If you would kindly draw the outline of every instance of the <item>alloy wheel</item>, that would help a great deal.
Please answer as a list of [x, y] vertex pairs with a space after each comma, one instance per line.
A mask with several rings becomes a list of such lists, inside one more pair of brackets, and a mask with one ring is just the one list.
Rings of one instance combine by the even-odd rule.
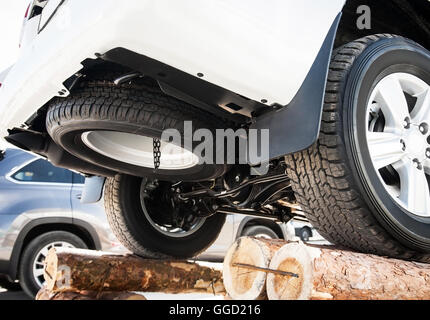
[[57, 241], [52, 243], [51, 243], [42, 248], [37, 254], [35, 259], [33, 263], [33, 267], [32, 269], [34, 278], [37, 284], [42, 288], [45, 283], [44, 276], [45, 260], [48, 254], [50, 249], [55, 248], [75, 248], [75, 246], [67, 242], [63, 241]]
[[414, 75], [405, 73], [394, 73], [383, 78], [372, 91], [367, 108], [367, 121], [368, 125], [367, 138], [367, 143], [374, 168], [378, 173], [385, 188], [392, 198], [403, 208], [414, 215], [421, 217], [430, 217], [430, 90], [430, 86], [421, 79]]

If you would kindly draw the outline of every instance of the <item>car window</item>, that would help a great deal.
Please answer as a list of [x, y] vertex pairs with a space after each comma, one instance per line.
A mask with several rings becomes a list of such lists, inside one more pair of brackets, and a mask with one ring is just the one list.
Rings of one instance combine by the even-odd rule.
[[40, 159], [33, 162], [22, 168], [11, 176], [17, 181], [24, 182], [51, 183], [72, 183], [72, 172], [65, 169], [54, 167], [50, 162]]
[[85, 177], [82, 175], [77, 173], [73, 173], [73, 184], [84, 184], [85, 182]]

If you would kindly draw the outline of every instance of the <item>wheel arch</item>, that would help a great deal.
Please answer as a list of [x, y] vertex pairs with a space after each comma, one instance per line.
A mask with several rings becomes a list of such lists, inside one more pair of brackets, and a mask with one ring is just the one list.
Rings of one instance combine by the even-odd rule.
[[[382, 1], [368, 0], [347, 0], [345, 5], [335, 41], [335, 47], [339, 47], [345, 44], [372, 34], [384, 34], [382, 33], [394, 34], [408, 38], [420, 44], [430, 50], [430, 2], [426, 0], [402, 1], [404, 0], [386, 0]], [[371, 15], [371, 29], [360, 30], [357, 26], [357, 20], [361, 14], [356, 11], [362, 5], [369, 6]], [[390, 14], [385, 13], [390, 12]]]
[[240, 224], [238, 230], [236, 234], [236, 239], [240, 238], [246, 228], [259, 225], [267, 227], [274, 231], [280, 238], [285, 239], [286, 237], [280, 225], [275, 222], [271, 220], [258, 218], [248, 217], [244, 219], [243, 219]]
[[42, 234], [54, 231], [64, 231], [69, 232], [81, 238], [87, 245], [90, 249], [101, 250], [101, 242], [94, 228], [89, 224], [83, 220], [68, 218], [43, 218], [41, 219], [37, 219], [30, 222], [21, 230], [15, 242], [9, 264], [8, 272], [7, 276], [16, 281], [18, 274], [18, 269], [22, 254], [27, 245], [34, 239]]
[[[418, 0], [411, 2], [396, 0], [379, 1], [371, 0], [347, 0], [343, 9], [333, 24], [321, 49], [307, 77], [293, 100], [288, 106], [261, 116], [257, 118], [251, 128], [256, 129], [270, 129], [270, 152], [269, 159], [262, 159], [262, 162], [282, 156], [304, 150], [316, 142], [319, 136], [321, 114], [329, 64], [333, 49], [355, 40], [369, 35], [385, 33], [396, 34], [411, 39], [430, 50], [430, 3], [426, 0]], [[368, 30], [358, 30], [357, 21], [360, 15], [356, 10], [363, 5], [367, 5], [371, 10], [372, 28]], [[394, 14], [385, 15], [388, 9]], [[285, 137], [295, 137], [291, 139], [286, 142]], [[402, 21], [401, 25], [397, 21]]]

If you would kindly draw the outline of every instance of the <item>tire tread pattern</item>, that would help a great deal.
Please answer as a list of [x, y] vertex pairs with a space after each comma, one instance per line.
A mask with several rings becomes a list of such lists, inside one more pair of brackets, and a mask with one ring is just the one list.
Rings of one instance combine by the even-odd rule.
[[127, 227], [120, 201], [120, 193], [121, 175], [117, 175], [113, 178], [107, 179], [105, 186], [104, 198], [104, 202], [107, 214], [108, 221], [115, 235], [123, 245], [137, 255], [150, 258], [159, 259], [170, 258], [167, 256], [150, 250], [141, 245], [132, 235]]
[[376, 219], [364, 201], [354, 180], [348, 163], [340, 109], [342, 108], [343, 94], [350, 70], [358, 56], [369, 46], [379, 40], [396, 37], [389, 34], [382, 34], [369, 36], [345, 45], [334, 51], [329, 72], [324, 103], [319, 141], [307, 150], [290, 155], [286, 157], [287, 169], [298, 202], [314, 227], [328, 240], [339, 245], [361, 251], [399, 258], [426, 262], [430, 261], [429, 255], [413, 251], [407, 248], [388, 233]]
[[62, 127], [76, 121], [89, 120], [99, 120], [109, 122], [126, 122], [162, 131], [169, 128], [178, 129], [182, 133], [184, 120], [193, 120], [193, 128], [204, 128], [208, 126], [219, 128], [224, 128], [225, 122], [221, 119], [213, 116], [206, 112], [177, 99], [166, 95], [159, 90], [141, 84], [135, 85], [129, 84], [118, 86], [109, 81], [92, 80], [84, 83], [67, 98], [55, 98], [51, 103], [47, 113], [46, 124], [48, 132], [55, 140]]

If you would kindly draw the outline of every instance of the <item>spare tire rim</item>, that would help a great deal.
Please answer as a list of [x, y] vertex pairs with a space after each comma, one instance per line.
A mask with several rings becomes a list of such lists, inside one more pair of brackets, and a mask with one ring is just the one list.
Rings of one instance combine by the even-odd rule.
[[33, 275], [33, 276], [38, 286], [41, 287], [45, 284], [44, 275], [45, 264], [45, 260], [47, 257], [49, 250], [53, 248], [76, 248], [75, 246], [70, 243], [63, 241], [57, 241], [44, 246], [36, 255], [36, 257], [33, 263], [33, 269], [32, 267]]
[[403, 208], [414, 215], [421, 217], [430, 217], [430, 90], [430, 86], [418, 77], [408, 73], [393, 73], [383, 78], [372, 91], [367, 107], [367, 116], [368, 130], [366, 134], [367, 143], [372, 163], [379, 176], [386, 190], [395, 201]]
[[[155, 168], [154, 145], [154, 139], [150, 137], [134, 134], [112, 131], [89, 131], [82, 134], [81, 138], [84, 144], [93, 151], [112, 159], [129, 164], [141, 167], [151, 168]], [[188, 150], [172, 143], [161, 141], [160, 151], [162, 152], [158, 169], [167, 170], [183, 170], [192, 168], [199, 164], [199, 157]]]

